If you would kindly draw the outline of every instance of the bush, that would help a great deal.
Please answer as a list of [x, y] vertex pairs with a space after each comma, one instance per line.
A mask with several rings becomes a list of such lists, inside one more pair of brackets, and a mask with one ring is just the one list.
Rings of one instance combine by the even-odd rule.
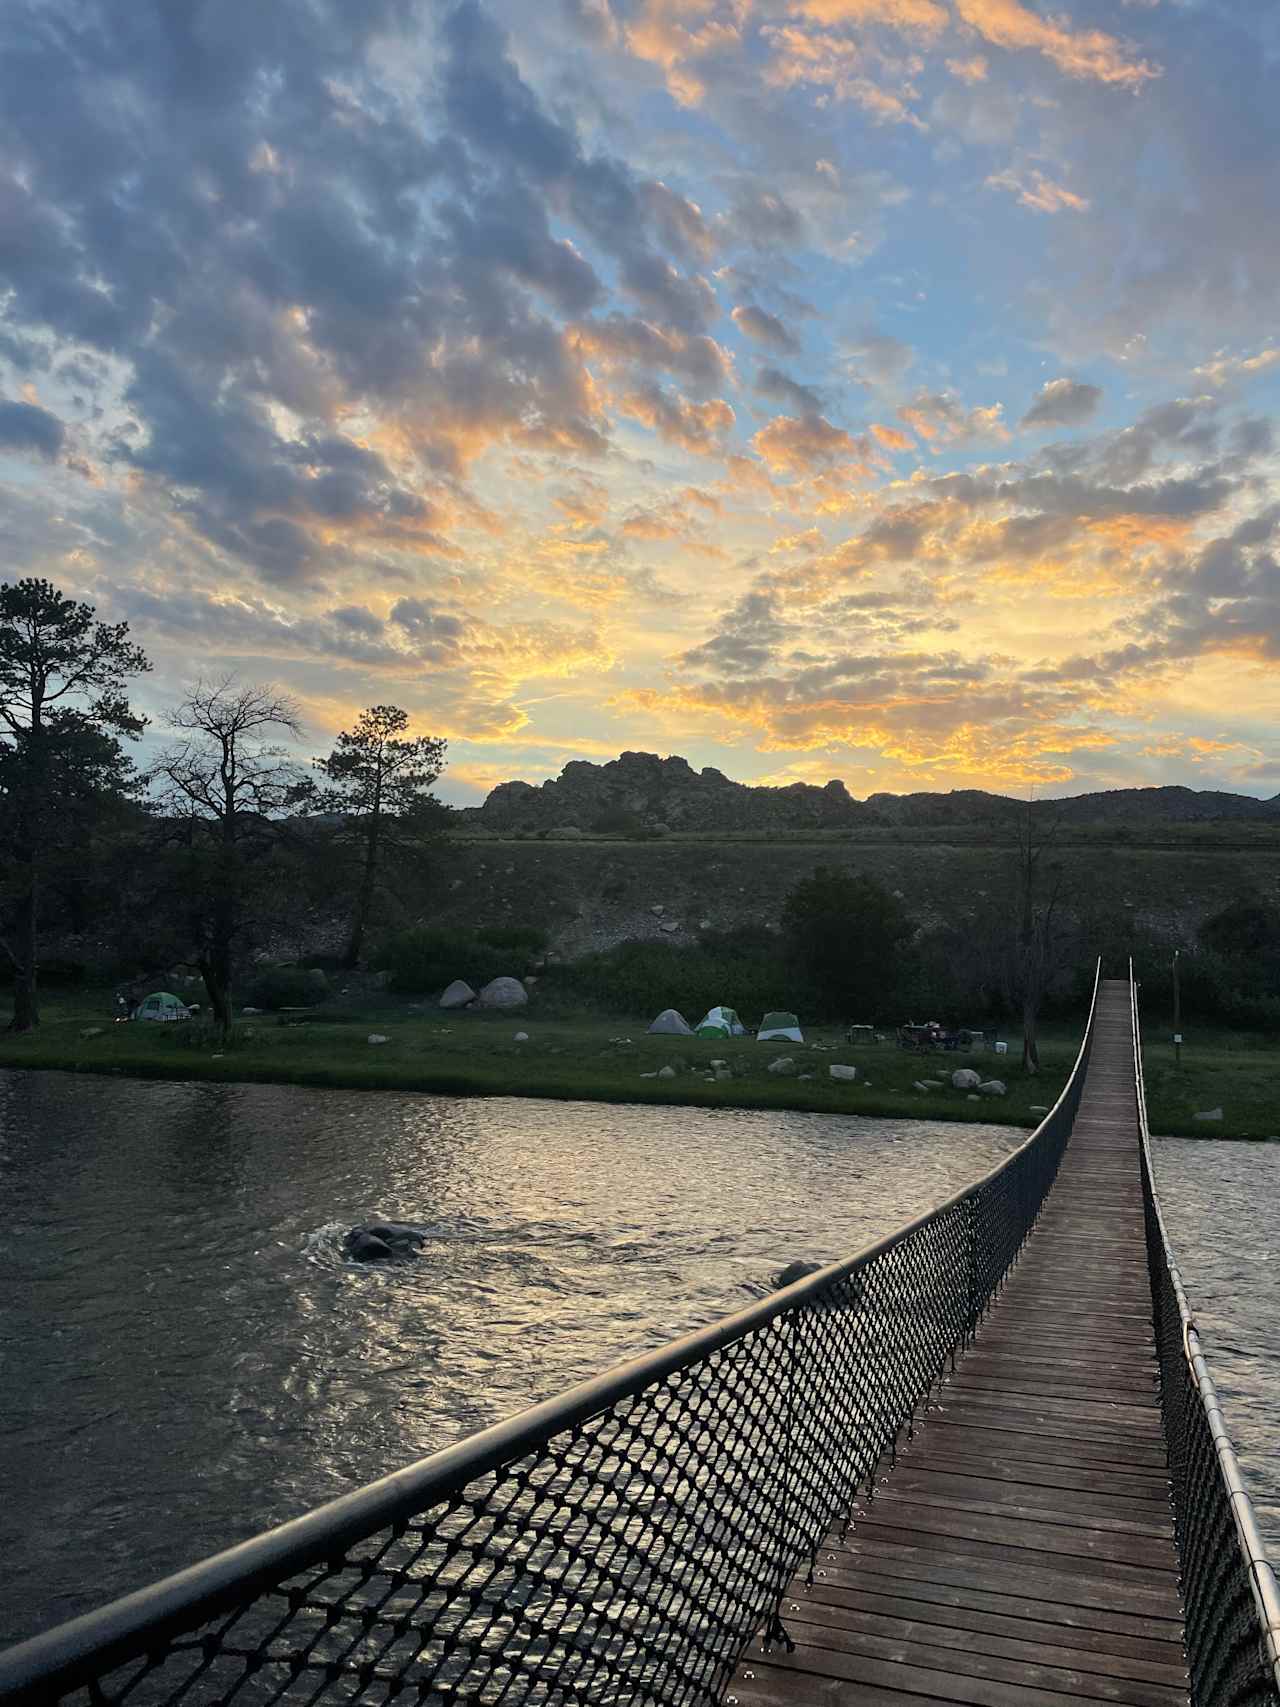
[[627, 942], [548, 971], [541, 989], [546, 997], [568, 1005], [584, 1006], [648, 1021], [668, 1006], [676, 1008], [694, 1025], [711, 1006], [723, 1002], [736, 1008], [745, 1018], [755, 1019], [771, 1008], [793, 1006], [788, 982], [773, 935], [749, 930], [706, 939], [695, 949], [663, 943]]
[[820, 865], [787, 896], [781, 917], [786, 957], [798, 980], [808, 987], [809, 999], [819, 1018], [839, 1020], [882, 1010], [886, 1000], [894, 998], [902, 975], [904, 955], [915, 929], [904, 907], [884, 886], [873, 879]]
[[241, 1003], [271, 1011], [285, 1008], [314, 1006], [324, 1001], [329, 993], [328, 980], [324, 972], [315, 967], [308, 969], [298, 966], [283, 965], [258, 969], [246, 982]]
[[375, 966], [390, 973], [389, 989], [402, 994], [435, 993], [460, 977], [477, 989], [495, 977], [504, 975], [523, 976], [545, 948], [547, 934], [536, 927], [496, 926], [477, 931], [433, 926], [419, 926], [385, 936], [371, 957]]

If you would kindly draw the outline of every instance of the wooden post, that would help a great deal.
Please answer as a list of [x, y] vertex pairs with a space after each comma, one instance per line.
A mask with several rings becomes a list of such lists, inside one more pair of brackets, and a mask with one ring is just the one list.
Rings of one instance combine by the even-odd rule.
[[1175, 949], [1173, 955], [1172, 971], [1173, 981], [1173, 1025], [1175, 1057], [1175, 1064], [1180, 1067], [1182, 1039], [1180, 1009], [1179, 950]]

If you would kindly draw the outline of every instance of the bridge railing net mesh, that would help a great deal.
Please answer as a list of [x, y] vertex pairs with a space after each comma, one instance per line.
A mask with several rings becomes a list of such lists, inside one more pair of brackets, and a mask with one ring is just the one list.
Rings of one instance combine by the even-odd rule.
[[1151, 1279], [1155, 1333], [1185, 1624], [1185, 1637], [1193, 1707], [1280, 1707], [1274, 1655], [1268, 1643], [1255, 1586], [1255, 1563], [1239, 1531], [1233, 1509], [1233, 1492], [1190, 1354], [1185, 1330], [1188, 1323], [1154, 1185], [1143, 1094], [1138, 1076], [1142, 1131], [1142, 1176], [1148, 1261]]
[[1034, 1139], [978, 1187], [841, 1270], [792, 1307], [559, 1431], [552, 1425], [520, 1454], [478, 1466], [465, 1484], [419, 1499], [388, 1526], [234, 1602], [194, 1629], [164, 1625], [132, 1642], [132, 1656], [85, 1670], [37, 1698], [148, 1707], [156, 1703], [468, 1703], [533, 1707], [575, 1703], [688, 1704], [716, 1702], [746, 1643], [761, 1629], [788, 1641], [776, 1622], [785, 1588], [926, 1401], [1018, 1255], [1057, 1172], [1079, 1097], [1078, 1078]]

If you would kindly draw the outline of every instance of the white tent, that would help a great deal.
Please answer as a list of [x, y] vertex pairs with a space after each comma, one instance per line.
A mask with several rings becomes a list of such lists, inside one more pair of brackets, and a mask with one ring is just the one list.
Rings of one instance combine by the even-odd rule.
[[773, 1011], [764, 1015], [757, 1037], [759, 1042], [790, 1041], [796, 1043], [804, 1042], [797, 1015], [783, 1011]]
[[650, 1034], [693, 1035], [692, 1029], [677, 1010], [669, 1008], [659, 1014], [647, 1029]]
[[698, 1036], [708, 1038], [721, 1038], [741, 1036], [745, 1034], [745, 1030], [735, 1010], [722, 1005], [718, 1005], [711, 1008], [695, 1030]]

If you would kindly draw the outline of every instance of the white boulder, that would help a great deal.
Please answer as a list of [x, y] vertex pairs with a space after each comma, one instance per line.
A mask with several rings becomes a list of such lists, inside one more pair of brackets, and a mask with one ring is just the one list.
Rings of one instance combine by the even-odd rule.
[[660, 926], [661, 931], [667, 933], [674, 933], [678, 931], [680, 927], [677, 921], [665, 921]]
[[1223, 1120], [1224, 1116], [1223, 1110], [1220, 1106], [1209, 1111], [1199, 1112], [1195, 1114], [1194, 1118], [1199, 1121], [1204, 1121], [1219, 1122]]
[[522, 983], [516, 978], [503, 976], [491, 980], [479, 993], [478, 1001], [482, 1008], [499, 1009], [511, 1009], [525, 1006], [528, 1001], [528, 995]]
[[367, 1043], [371, 1045], [380, 1045], [388, 1042], [389, 1038], [386, 1034], [370, 1033], [367, 1038]]
[[514, 1041], [519, 1042], [529, 1041], [529, 1034], [524, 1030], [518, 1031], [514, 1034]]
[[979, 1084], [978, 1089], [981, 1095], [991, 1097], [1004, 1097], [1007, 1093], [1007, 1087], [1005, 1083], [997, 1079], [992, 1079]]
[[657, 1077], [663, 1079], [673, 1079], [677, 1076], [675, 1068], [669, 1065], [665, 1065], [658, 1070]]
[[858, 1074], [858, 1068], [852, 1065], [830, 1064], [827, 1070], [831, 1079], [849, 1082], [856, 1081]]
[[439, 1007], [443, 1009], [455, 1009], [465, 1007], [476, 1000], [476, 993], [472, 987], [463, 980], [459, 979], [450, 983], [439, 999]]
[[970, 1069], [959, 1069], [951, 1075], [951, 1084], [954, 1089], [962, 1091], [975, 1091], [980, 1087], [981, 1079], [978, 1073]]
[[797, 1071], [794, 1059], [790, 1057], [780, 1057], [769, 1063], [767, 1070], [771, 1073], [782, 1076], [794, 1076]]

